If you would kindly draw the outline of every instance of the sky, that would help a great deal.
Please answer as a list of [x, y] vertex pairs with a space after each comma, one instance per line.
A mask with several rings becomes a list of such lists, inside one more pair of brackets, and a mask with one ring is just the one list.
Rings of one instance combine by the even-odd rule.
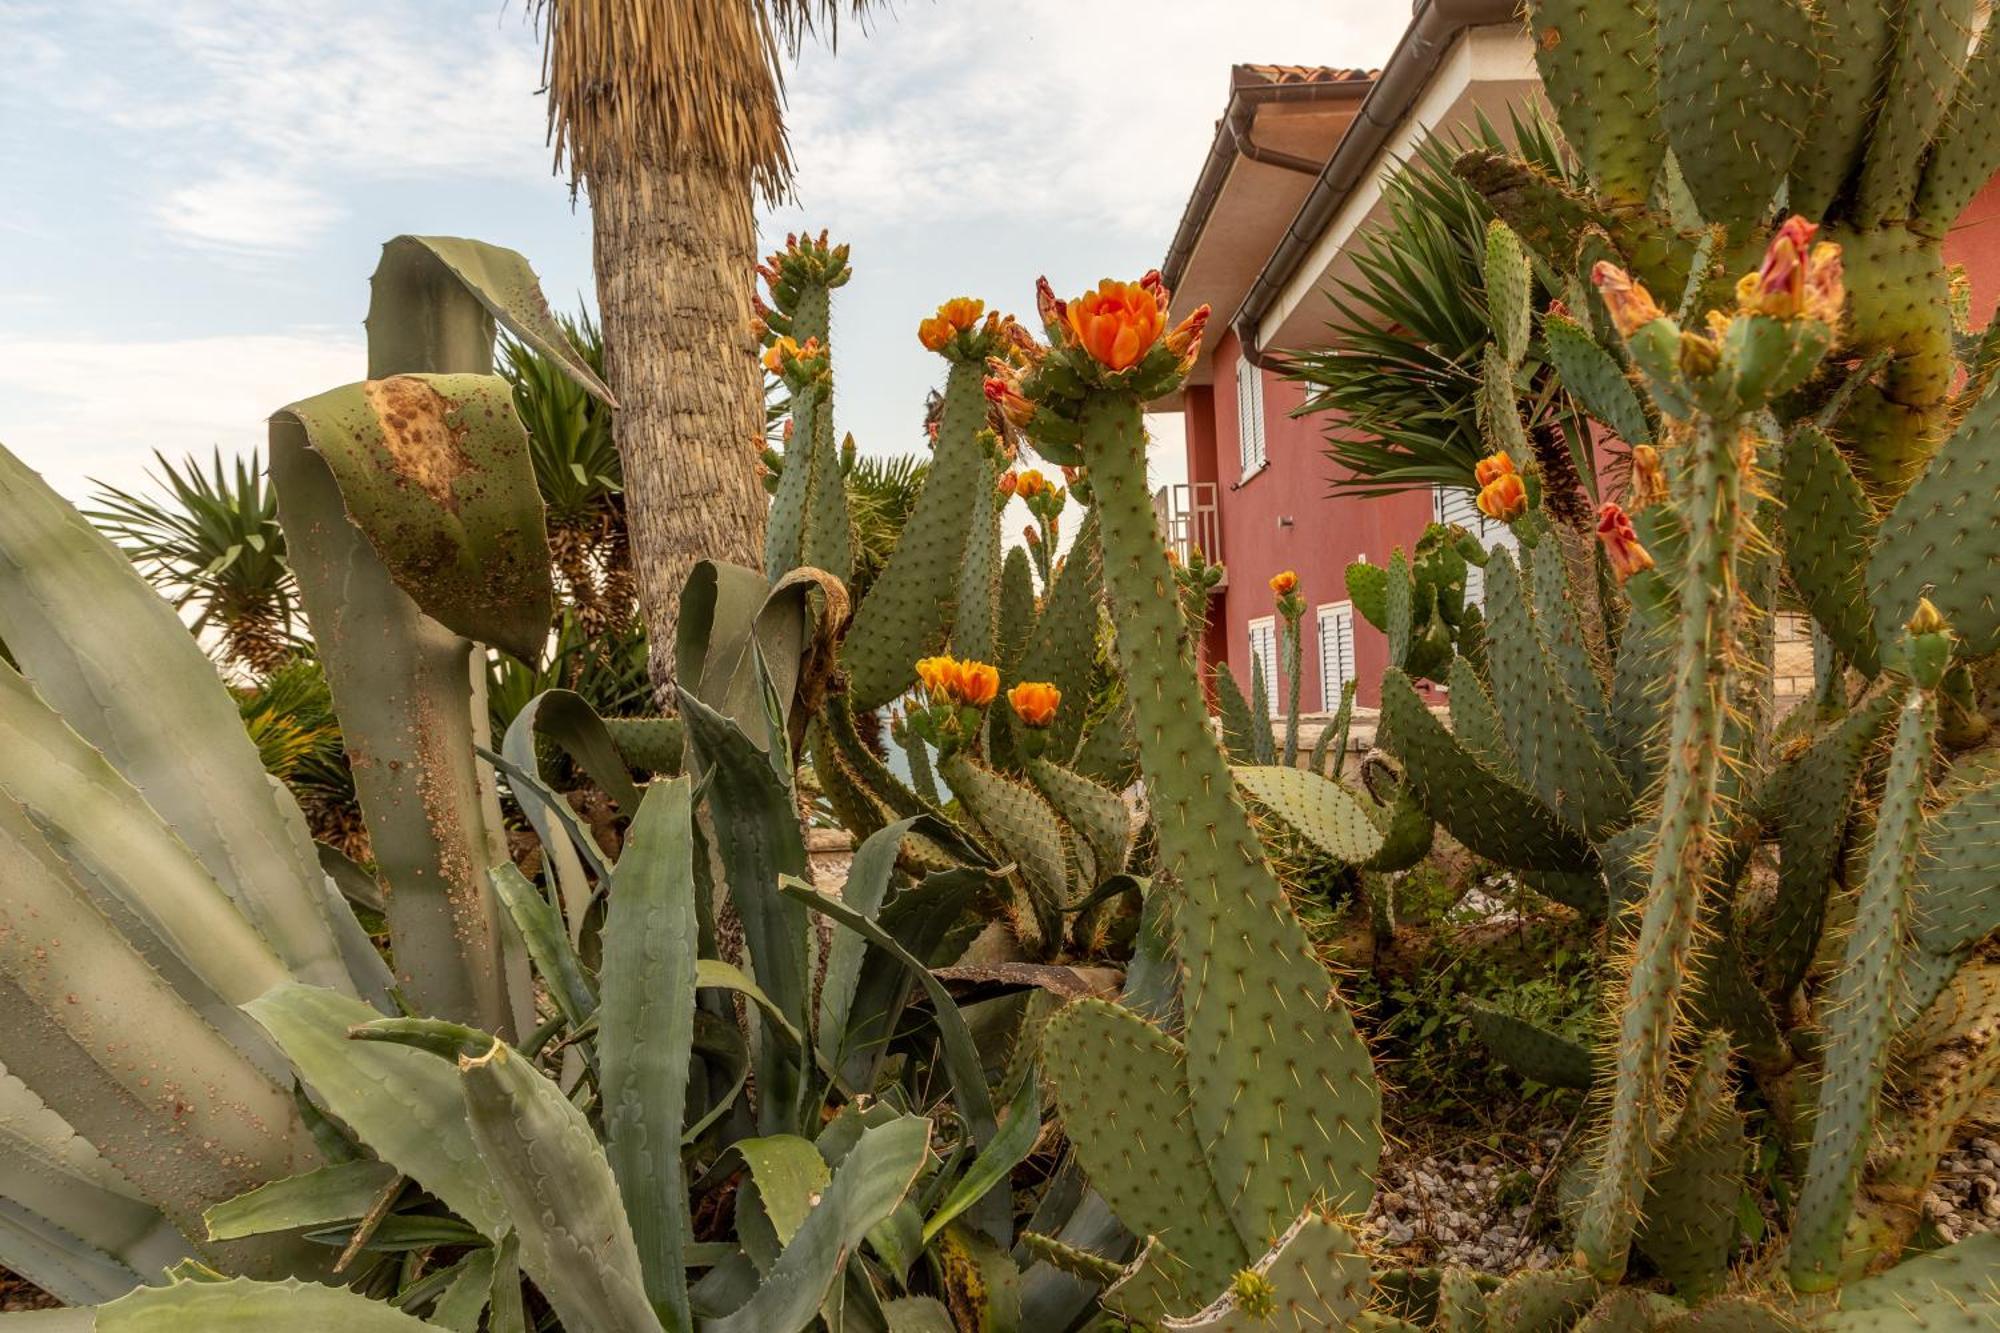
[[[267, 415], [284, 404], [362, 376], [366, 281], [383, 240], [404, 232], [468, 235], [523, 251], [559, 310], [592, 303], [588, 208], [551, 169], [531, 4], [518, 0], [0, 0], [0, 45], [10, 52], [9, 78], [0, 84], [0, 178], [9, 183], [0, 221], [0, 440], [74, 500], [86, 498], [93, 479], [141, 487], [152, 452], [233, 455], [261, 445]], [[1106, 275], [1133, 277], [1161, 261], [1223, 111], [1232, 62], [1379, 66], [1409, 19], [1406, 0], [1022, 0], [1001, 8], [958, 0], [904, 0], [863, 28], [843, 23], [837, 50], [811, 46], [788, 76], [788, 121], [799, 168], [795, 201], [760, 216], [767, 247], [790, 229], [825, 229], [853, 246], [854, 281], [836, 295], [840, 425], [871, 453], [919, 450], [922, 401], [944, 364], [917, 344], [915, 323], [944, 298], [963, 294], [1031, 314], [1033, 279], [1046, 272], [1059, 291], [1078, 290]], [[1180, 464], [1176, 418], [1157, 419], [1159, 479], [1175, 479]]]

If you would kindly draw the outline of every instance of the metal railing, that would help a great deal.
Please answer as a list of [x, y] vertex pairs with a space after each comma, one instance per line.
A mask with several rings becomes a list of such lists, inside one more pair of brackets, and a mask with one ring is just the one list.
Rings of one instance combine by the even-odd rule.
[[1217, 562], [1223, 561], [1215, 482], [1196, 482], [1175, 484], [1161, 489], [1159, 499], [1164, 502], [1157, 505], [1166, 539], [1171, 549], [1185, 561], [1194, 549], [1199, 549], [1208, 561]]

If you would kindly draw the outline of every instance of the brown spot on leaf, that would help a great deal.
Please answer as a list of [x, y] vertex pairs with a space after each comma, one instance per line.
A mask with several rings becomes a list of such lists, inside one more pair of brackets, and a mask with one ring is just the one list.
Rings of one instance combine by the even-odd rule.
[[398, 475], [423, 489], [439, 506], [456, 512], [457, 505], [452, 485], [472, 467], [463, 445], [466, 428], [450, 420], [450, 402], [426, 381], [415, 376], [401, 375], [365, 383], [364, 395], [381, 426], [384, 446]]
[[1558, 28], [1552, 25], [1543, 29], [1539, 36], [1540, 44], [1544, 50], [1553, 50], [1561, 44], [1562, 34]]

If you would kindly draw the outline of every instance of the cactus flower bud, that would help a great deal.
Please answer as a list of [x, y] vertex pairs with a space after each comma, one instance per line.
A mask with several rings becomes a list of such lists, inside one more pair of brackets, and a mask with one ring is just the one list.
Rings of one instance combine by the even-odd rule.
[[1501, 522], [1513, 522], [1527, 511], [1527, 495], [1524, 483], [1518, 473], [1508, 472], [1497, 477], [1481, 489], [1476, 499], [1477, 508], [1489, 518]]
[[1938, 633], [1948, 629], [1948, 623], [1936, 607], [1928, 598], [1920, 597], [1914, 614], [1906, 624], [1906, 628], [1914, 635]]
[[1061, 703], [1062, 693], [1054, 684], [1046, 682], [1022, 682], [1008, 690], [1007, 697], [1010, 707], [1018, 719], [1028, 727], [1040, 729], [1047, 726], [1053, 719]]
[[1650, 504], [1665, 500], [1667, 493], [1667, 482], [1657, 449], [1650, 444], [1639, 444], [1631, 449], [1631, 497], [1635, 508], [1642, 508]]
[[1211, 314], [1211, 307], [1204, 303], [1166, 334], [1164, 341], [1168, 350], [1184, 361], [1190, 359], [1198, 349], [1208, 320]]
[[1068, 326], [1077, 344], [1108, 371], [1121, 372], [1137, 364], [1164, 333], [1164, 306], [1157, 291], [1136, 283], [1123, 283], [1105, 278], [1096, 289], [1067, 304]]
[[1678, 337], [1677, 364], [1682, 375], [1689, 379], [1705, 379], [1713, 375], [1720, 366], [1721, 359], [1720, 348], [1714, 339], [1684, 329]]
[[1597, 288], [1620, 335], [1628, 336], [1648, 323], [1665, 317], [1664, 313], [1644, 286], [1616, 265], [1600, 260], [1592, 268], [1591, 281]]
[[1047, 479], [1038, 469], [1025, 469], [1016, 476], [1016, 492], [1021, 498], [1030, 500], [1051, 491], [1051, 485]]
[[787, 336], [779, 338], [763, 352], [762, 361], [766, 369], [774, 374], [782, 374], [785, 362], [796, 359], [801, 355], [801, 349], [793, 338]]
[[1516, 469], [1507, 451], [1499, 451], [1479, 460], [1475, 465], [1475, 478], [1480, 488], [1484, 488], [1502, 476], [1515, 473]]
[[999, 411], [1006, 422], [1016, 429], [1024, 429], [1035, 414], [1034, 404], [1021, 393], [1019, 377], [1002, 363], [990, 363], [993, 372], [984, 382], [984, 392], [987, 399]]
[[1638, 539], [1629, 517], [1622, 507], [1614, 502], [1607, 502], [1600, 507], [1597, 535], [1604, 547], [1608, 562], [1620, 585], [1635, 574], [1654, 567], [1654, 560]]
[[1295, 591], [1299, 582], [1297, 574], [1291, 570], [1284, 570], [1272, 577], [1269, 581], [1269, 585], [1273, 593], [1280, 597], [1284, 597]]
[[1025, 526], [1023, 531], [1024, 539], [1030, 547], [1039, 547], [1041, 540], [1040, 533], [1033, 525]]
[[1067, 304], [1055, 296], [1048, 280], [1045, 276], [1037, 279], [1036, 291], [1038, 313], [1046, 328], [1052, 331], [1061, 330], [1067, 337]]
[[1010, 470], [1001, 473], [997, 482], [998, 493], [1003, 497], [1011, 497], [1017, 493], [1019, 479], [1016, 473]]

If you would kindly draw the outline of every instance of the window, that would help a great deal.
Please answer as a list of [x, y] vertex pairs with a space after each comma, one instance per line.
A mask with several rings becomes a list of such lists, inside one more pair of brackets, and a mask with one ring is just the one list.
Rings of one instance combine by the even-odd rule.
[[1255, 681], [1260, 671], [1264, 683], [1267, 709], [1272, 716], [1279, 716], [1282, 710], [1279, 704], [1277, 642], [1276, 624], [1274, 616], [1248, 621], [1248, 642], [1252, 672], [1250, 677], [1241, 682], [1247, 696], [1251, 696], [1254, 707]]
[[1264, 414], [1263, 375], [1256, 366], [1246, 360], [1238, 362], [1236, 370], [1236, 389], [1239, 433], [1239, 452], [1242, 478], [1246, 480], [1265, 466], [1267, 461]]
[[[1518, 553], [1518, 541], [1508, 526], [1488, 519], [1478, 510], [1474, 494], [1467, 489], [1455, 487], [1433, 487], [1433, 521], [1447, 525], [1456, 524], [1470, 533], [1488, 550], [1499, 548]], [[1469, 604], [1484, 606], [1484, 570], [1477, 566], [1468, 565], [1465, 596]]]
[[1338, 708], [1345, 683], [1356, 678], [1353, 612], [1351, 601], [1319, 606], [1317, 613], [1319, 666], [1322, 682], [1322, 710], [1330, 712]]

